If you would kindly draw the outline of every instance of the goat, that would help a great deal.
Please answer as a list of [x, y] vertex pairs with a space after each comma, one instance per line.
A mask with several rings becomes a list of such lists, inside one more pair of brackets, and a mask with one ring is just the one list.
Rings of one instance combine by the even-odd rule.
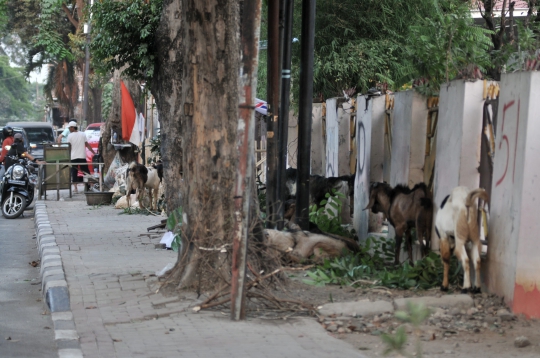
[[[406, 234], [406, 243], [410, 262], [413, 263], [412, 254], [412, 243], [409, 238], [411, 229], [415, 227], [418, 240], [420, 243], [423, 255], [428, 253], [430, 246], [433, 209], [432, 201], [424, 183], [417, 184], [411, 189], [404, 185], [398, 185], [392, 189], [388, 183], [372, 183], [370, 191], [369, 203], [364, 210], [370, 209], [375, 214], [383, 212], [396, 231], [395, 264], [399, 265], [399, 257], [403, 235]], [[425, 246], [423, 240], [424, 236], [426, 241]]]
[[158, 175], [158, 170], [150, 166], [150, 168], [132, 161], [128, 168], [128, 172], [126, 175], [126, 196], [128, 208], [131, 207], [130, 199], [130, 195], [133, 190], [137, 191], [137, 198], [139, 202], [139, 207], [142, 208], [142, 201], [144, 197], [145, 188], [149, 188], [149, 195], [151, 206], [151, 210], [157, 210], [158, 190], [159, 192], [160, 179]]
[[[451, 253], [453, 252], [461, 263], [464, 271], [464, 275], [462, 291], [464, 293], [469, 290], [473, 293], [480, 293], [480, 262], [481, 244], [479, 234], [479, 227], [477, 217], [478, 207], [476, 203], [477, 198], [481, 199], [486, 203], [490, 200], [486, 191], [482, 188], [471, 190], [465, 186], [460, 186], [453, 189], [452, 193], [443, 200], [440, 209], [437, 213], [435, 223], [435, 229], [437, 234], [440, 239], [440, 246], [441, 258], [444, 267], [443, 280], [441, 287], [442, 291], [448, 291], [448, 275]], [[470, 271], [469, 260], [472, 260], [475, 271], [475, 276], [474, 285], [471, 289]]]

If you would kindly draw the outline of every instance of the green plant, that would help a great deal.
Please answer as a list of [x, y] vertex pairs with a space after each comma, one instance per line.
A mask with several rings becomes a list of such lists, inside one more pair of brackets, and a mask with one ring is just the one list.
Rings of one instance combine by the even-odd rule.
[[[309, 279], [304, 280], [305, 283], [320, 286], [328, 284], [349, 285], [353, 286], [364, 285], [378, 285], [390, 288], [407, 289], [427, 289], [438, 286], [442, 281], [442, 272], [443, 268], [440, 258], [436, 253], [432, 252], [412, 265], [406, 262], [398, 266], [393, 265], [395, 242], [390, 239], [370, 237], [360, 246], [359, 252], [330, 260], [326, 260], [312, 270], [307, 272]], [[454, 256], [451, 261], [451, 266], [449, 278], [451, 284], [457, 284], [460, 279], [460, 268]]]
[[153, 214], [151, 211], [145, 208], [141, 209], [142, 208], [124, 208], [123, 210], [119, 215], [127, 214], [128, 215], [132, 215], [137, 214], [144, 215], [149, 216], [147, 215]]
[[431, 313], [430, 309], [420, 304], [415, 304], [411, 302], [407, 302], [407, 307], [406, 311], [398, 311], [395, 313], [395, 317], [403, 322], [411, 324], [413, 326], [416, 339], [416, 351], [414, 355], [408, 354], [405, 350], [405, 344], [407, 340], [407, 335], [404, 327], [400, 326], [393, 335], [383, 334], [381, 338], [386, 346], [384, 353], [385, 356], [394, 351], [403, 356], [410, 357], [422, 357], [422, 347], [420, 339], [420, 335], [421, 331], [420, 326]]
[[149, 163], [155, 163], [161, 160], [161, 137], [159, 131], [158, 132], [150, 141], [150, 154]]
[[[346, 197], [341, 193], [333, 189], [331, 193], [325, 193], [325, 199], [320, 202], [319, 206], [315, 205], [310, 206], [309, 221], [315, 224], [324, 232], [337, 235], [351, 237], [350, 233], [342, 227], [341, 216], [342, 204], [341, 199]], [[331, 208], [327, 207], [328, 204]]]
[[173, 243], [172, 241], [171, 248], [177, 253], [181, 247], [182, 243], [181, 239], [181, 235], [182, 217], [183, 211], [182, 207], [179, 207], [169, 215], [166, 223], [167, 229], [173, 232], [174, 236]]
[[103, 65], [99, 70], [107, 72], [122, 68], [125, 75], [134, 79], [146, 80], [152, 78], [154, 72], [155, 58], [155, 32], [160, 22], [163, 4], [163, 0], [129, 0], [123, 1], [104, 0], [95, 2], [92, 8], [93, 17], [91, 53]]

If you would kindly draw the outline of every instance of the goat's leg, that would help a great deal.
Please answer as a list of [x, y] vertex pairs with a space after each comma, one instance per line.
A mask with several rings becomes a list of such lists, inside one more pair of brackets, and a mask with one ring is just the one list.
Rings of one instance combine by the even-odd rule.
[[470, 271], [469, 258], [466, 251], [464, 238], [457, 235], [456, 234], [455, 241], [456, 246], [454, 252], [456, 256], [461, 263], [463, 268], [464, 274], [464, 278], [463, 282], [462, 293], [467, 293], [469, 290], [471, 285], [470, 282]]
[[399, 265], [400, 261], [399, 258], [401, 251], [401, 247], [403, 236], [406, 230], [406, 225], [401, 225], [396, 227], [395, 228], [396, 233], [395, 240], [395, 266]]
[[479, 235], [478, 228], [473, 226], [469, 231], [470, 233], [472, 246], [470, 250], [469, 257], [474, 267], [475, 273], [474, 284], [471, 290], [472, 293], [481, 293], [481, 288], [480, 271], [481, 261], [480, 257], [482, 246]]
[[412, 229], [409, 228], [405, 233], [404, 237], [408, 255], [409, 261], [412, 267], [413, 264], [414, 266], [413, 253], [413, 242]]
[[443, 281], [441, 287], [441, 291], [448, 291], [449, 285], [449, 278], [448, 280], [450, 261], [451, 255], [450, 244], [447, 237], [440, 237], [440, 250], [441, 258], [443, 265]]

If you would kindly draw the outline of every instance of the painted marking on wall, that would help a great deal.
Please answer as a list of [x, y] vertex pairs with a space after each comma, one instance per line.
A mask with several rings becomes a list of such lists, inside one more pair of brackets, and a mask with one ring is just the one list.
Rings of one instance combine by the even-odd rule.
[[[501, 139], [499, 143], [498, 149], [500, 153], [502, 146], [503, 142], [505, 142], [507, 151], [506, 158], [505, 168], [504, 172], [500, 178], [496, 182], [496, 187], [503, 183], [506, 177], [507, 172], [510, 158], [510, 143], [508, 135], [504, 133], [505, 121], [507, 112], [511, 107], [515, 105], [515, 100], [512, 100], [507, 103], [503, 105], [503, 113], [501, 129]], [[520, 108], [520, 99], [518, 99], [517, 106], [517, 112], [515, 134], [515, 140], [514, 147], [513, 160], [512, 167], [513, 165], [512, 183], [514, 183], [515, 177], [515, 169], [516, 163], [517, 147], [519, 130]]]

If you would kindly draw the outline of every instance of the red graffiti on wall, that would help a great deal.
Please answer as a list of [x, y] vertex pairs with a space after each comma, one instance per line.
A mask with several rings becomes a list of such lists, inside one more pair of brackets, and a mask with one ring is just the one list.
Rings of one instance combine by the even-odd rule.
[[[510, 156], [510, 144], [508, 136], [504, 132], [505, 121], [506, 115], [507, 110], [511, 108], [515, 103], [514, 99], [503, 105], [503, 116], [502, 120], [501, 133], [502, 137], [498, 148], [499, 152], [500, 152], [503, 142], [505, 142], [507, 151], [506, 158], [505, 169], [503, 175], [496, 181], [496, 186], [498, 186], [503, 182], [505, 178], [507, 173]], [[520, 101], [518, 98], [517, 110], [517, 114], [515, 134], [515, 139], [513, 157], [513, 165], [512, 182], [514, 182], [515, 174], [516, 157], [517, 151], [518, 133], [519, 129], [520, 109]]]

